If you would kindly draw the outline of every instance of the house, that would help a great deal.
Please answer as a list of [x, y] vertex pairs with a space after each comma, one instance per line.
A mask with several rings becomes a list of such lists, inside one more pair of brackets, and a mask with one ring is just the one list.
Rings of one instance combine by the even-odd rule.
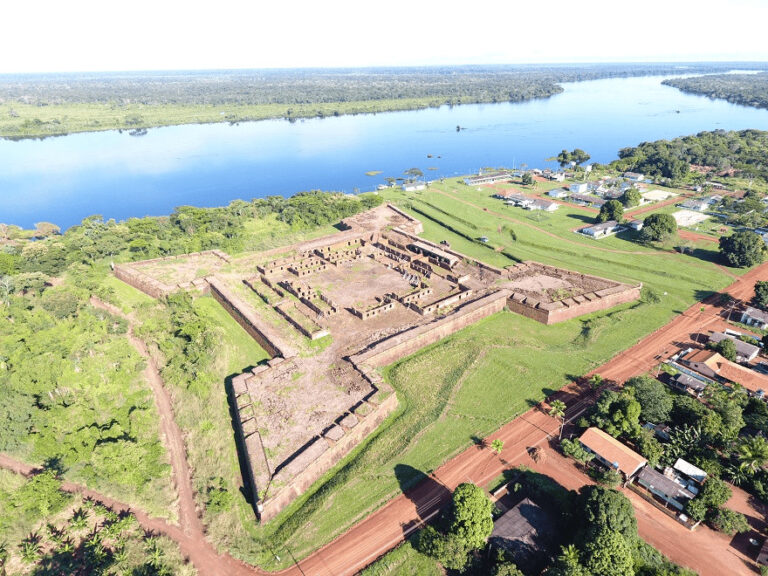
[[426, 187], [426, 183], [422, 181], [416, 181], [412, 182], [407, 182], [402, 185], [402, 189], [407, 192], [414, 191], [424, 190]]
[[644, 174], [641, 173], [627, 172], [623, 174], [623, 177], [633, 182], [639, 182], [644, 180]]
[[684, 373], [679, 373], [669, 381], [670, 387], [697, 397], [703, 393], [707, 386], [707, 382], [704, 381]]
[[614, 220], [609, 220], [609, 221], [583, 228], [578, 232], [596, 239], [601, 238], [615, 233], [620, 229], [620, 224]]
[[611, 189], [603, 191], [602, 196], [604, 200], [619, 199], [624, 195], [624, 190], [618, 189]]
[[559, 208], [559, 204], [555, 202], [549, 201], [542, 199], [535, 199], [525, 207], [525, 209], [532, 210], [540, 210], [548, 212], [554, 212]]
[[684, 509], [687, 502], [695, 497], [695, 494], [684, 485], [676, 480], [675, 475], [668, 476], [659, 472], [646, 465], [639, 473], [636, 478], [637, 483], [668, 504], [680, 511]]
[[589, 195], [575, 193], [571, 193], [569, 197], [571, 201], [578, 204], [589, 205], [600, 208], [606, 201], [597, 197]]
[[[678, 458], [672, 468], [677, 471], [686, 478], [694, 482], [700, 486], [704, 483], [707, 477], [707, 472], [680, 458]], [[688, 486], [691, 491], [696, 492], [699, 490], [693, 486], [689, 481]]]
[[681, 208], [700, 212], [706, 210], [709, 206], [709, 201], [706, 199], [690, 199], [678, 205]]
[[738, 339], [732, 335], [718, 332], [713, 332], [709, 338], [709, 343], [717, 343], [725, 339], [733, 341], [736, 349], [737, 359], [738, 362], [750, 362], [757, 356], [760, 350], [758, 346], [753, 345]]
[[480, 172], [477, 176], [468, 177], [464, 179], [464, 183], [470, 186], [489, 184], [510, 180], [511, 176], [510, 171], [500, 171], [484, 173]]
[[742, 314], [740, 321], [745, 324], [756, 327], [760, 329], [766, 329], [768, 326], [768, 313], [753, 307], [748, 307]]
[[563, 188], [557, 188], [547, 192], [548, 196], [553, 198], [560, 199], [568, 197], [569, 191]]
[[585, 449], [594, 454], [596, 459], [609, 468], [621, 472], [628, 481], [647, 464], [647, 460], [599, 428], [589, 427], [578, 440]]
[[759, 552], [756, 560], [758, 564], [760, 564], [764, 566], [768, 566], [768, 539], [766, 539], [761, 548]]
[[517, 566], [529, 573], [540, 573], [547, 563], [551, 549], [556, 544], [557, 528], [557, 522], [540, 507], [527, 497], [501, 516], [496, 520], [489, 541], [491, 546], [504, 551], [510, 555]]
[[671, 430], [670, 426], [662, 424], [655, 424], [650, 422], [646, 422], [643, 426], [643, 428], [650, 431], [654, 433], [655, 436], [662, 440], [666, 441], [670, 440], [670, 434]]
[[517, 195], [515, 191], [511, 190], [502, 190], [500, 191], [496, 191], [493, 195], [493, 197], [499, 199], [506, 200], [512, 197], [513, 196]]
[[709, 378], [715, 379], [721, 382], [739, 384], [752, 395], [762, 399], [768, 388], [768, 376], [754, 371], [729, 361], [716, 352], [709, 350], [698, 350], [683, 358], [682, 362], [687, 365], [693, 370]]
[[633, 220], [626, 223], [626, 225], [631, 229], [635, 231], [639, 231], [642, 230], [644, 223], [642, 220]]
[[574, 183], [570, 184], [569, 189], [570, 192], [579, 194], [588, 192], [589, 187], [587, 182], [583, 182], [581, 183]]
[[550, 170], [544, 170], [542, 174], [544, 177], [551, 181], [564, 182], [566, 175], [562, 172], [554, 172]]
[[526, 208], [534, 203], [535, 199], [521, 194], [512, 194], [507, 197], [505, 204]]

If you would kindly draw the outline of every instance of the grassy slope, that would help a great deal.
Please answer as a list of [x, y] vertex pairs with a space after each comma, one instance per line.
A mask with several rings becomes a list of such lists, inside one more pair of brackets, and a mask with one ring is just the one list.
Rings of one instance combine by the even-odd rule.
[[[569, 378], [583, 374], [628, 347], [703, 296], [730, 283], [730, 278], [714, 265], [690, 256], [666, 253], [616, 237], [597, 242], [577, 236], [569, 231], [582, 223], [583, 212], [565, 208], [538, 221], [531, 213], [506, 207], [483, 192], [452, 183], [444, 189], [449, 193], [511, 216], [513, 223], [429, 190], [417, 196], [461, 219], [457, 220], [422, 205], [418, 207], [473, 237], [489, 236], [491, 245], [504, 245], [507, 251], [521, 259], [530, 259], [630, 282], [641, 281], [662, 296], [658, 304], [629, 304], [604, 312], [548, 327], [508, 312], [497, 314], [393, 366], [386, 372], [401, 398], [402, 411], [383, 431], [316, 490], [293, 505], [268, 527], [277, 541], [287, 541], [297, 557], [306, 554], [373, 510], [421, 472], [427, 472], [472, 443], [473, 436], [485, 436], [567, 382]], [[455, 249], [503, 267], [514, 262], [482, 243], [470, 241], [423, 217], [426, 238], [436, 241], [447, 238]], [[530, 223], [576, 243], [568, 243], [521, 224]], [[404, 205], [418, 202], [398, 193], [388, 193], [388, 197]], [[519, 240], [512, 242], [502, 225], [511, 225]], [[595, 251], [596, 246], [620, 252]]]

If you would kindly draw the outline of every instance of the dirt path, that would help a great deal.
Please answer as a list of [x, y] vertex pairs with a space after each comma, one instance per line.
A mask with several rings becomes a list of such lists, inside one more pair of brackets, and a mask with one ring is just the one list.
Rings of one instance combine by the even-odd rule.
[[718, 243], [718, 239], [704, 234], [698, 233], [685, 229], [679, 229], [678, 234], [681, 239], [693, 241], [703, 241], [713, 243]]
[[[204, 539], [202, 534], [189, 534], [178, 526], [172, 525], [162, 519], [155, 518], [150, 516], [140, 509], [72, 482], [62, 482], [62, 489], [67, 492], [78, 494], [91, 499], [111, 508], [116, 511], [127, 511], [133, 514], [144, 529], [159, 534], [163, 534], [177, 542], [184, 557], [188, 558], [198, 570], [200, 576], [251, 576], [264, 574], [227, 555], [218, 555], [211, 545]], [[0, 453], [0, 467], [10, 470], [28, 477], [41, 469], [22, 462], [8, 455]]]
[[143, 372], [144, 377], [151, 387], [160, 419], [160, 428], [171, 463], [174, 483], [179, 497], [179, 520], [181, 528], [188, 534], [204, 534], [204, 528], [196, 509], [189, 467], [182, 433], [174, 419], [170, 396], [165, 388], [158, 366], [150, 354], [145, 343], [134, 334], [134, 320], [118, 308], [93, 296], [90, 301], [92, 306], [106, 311], [127, 321], [129, 326], [128, 338], [132, 346], [146, 360], [146, 366]]

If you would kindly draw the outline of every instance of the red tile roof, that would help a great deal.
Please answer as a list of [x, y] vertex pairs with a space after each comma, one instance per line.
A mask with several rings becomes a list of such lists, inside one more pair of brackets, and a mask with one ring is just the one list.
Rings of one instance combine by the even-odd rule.
[[586, 430], [579, 439], [583, 445], [606, 461], [614, 465], [618, 464], [618, 470], [625, 474], [626, 476], [630, 476], [647, 463], [647, 460], [599, 428], [591, 427]]

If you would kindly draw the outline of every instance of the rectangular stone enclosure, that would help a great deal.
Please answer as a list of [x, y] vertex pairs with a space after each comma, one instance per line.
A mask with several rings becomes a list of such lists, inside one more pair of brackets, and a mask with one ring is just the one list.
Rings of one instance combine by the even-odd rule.
[[422, 223], [389, 204], [344, 220], [341, 233], [265, 253], [231, 257], [217, 251], [115, 266], [117, 277], [158, 299], [176, 290], [195, 290], [212, 295], [272, 358], [234, 377], [227, 393], [236, 416], [236, 435], [243, 465], [243, 483], [253, 495], [257, 514], [263, 523], [273, 518], [374, 431], [399, 405], [394, 391], [376, 371], [506, 307], [513, 311], [548, 325], [639, 298], [641, 288], [531, 262], [527, 262], [499, 270], [420, 237]]

